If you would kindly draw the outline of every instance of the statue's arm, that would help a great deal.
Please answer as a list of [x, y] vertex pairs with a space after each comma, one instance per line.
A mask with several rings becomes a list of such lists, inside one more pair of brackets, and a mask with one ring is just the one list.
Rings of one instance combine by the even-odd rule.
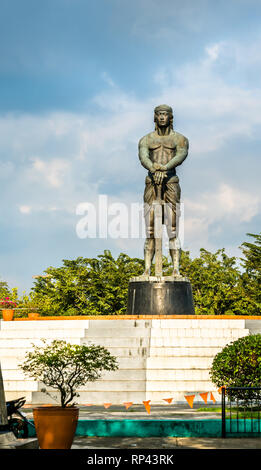
[[141, 139], [140, 138], [138, 149], [139, 147], [139, 158], [142, 165], [144, 167], [153, 173], [155, 172], [155, 169], [152, 162], [149, 157], [149, 150], [148, 146], [147, 137], [146, 136]]
[[189, 143], [187, 138], [183, 136], [179, 136], [178, 142], [176, 146], [176, 152], [175, 157], [172, 158], [164, 167], [165, 170], [169, 170], [181, 164], [186, 158], [188, 154]]

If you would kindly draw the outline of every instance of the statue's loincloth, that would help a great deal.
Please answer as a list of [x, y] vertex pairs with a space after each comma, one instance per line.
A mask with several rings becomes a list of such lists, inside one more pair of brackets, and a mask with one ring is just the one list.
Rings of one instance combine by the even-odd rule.
[[[169, 238], [173, 237], [176, 230], [177, 223], [177, 219], [179, 215], [179, 207], [181, 191], [178, 178], [176, 175], [164, 179], [162, 185], [162, 200], [166, 203], [163, 209], [163, 216], [162, 223], [166, 225]], [[155, 184], [152, 177], [148, 175], [145, 180], [144, 201], [144, 213], [146, 228], [146, 234], [147, 238], [153, 237], [154, 229], [154, 212], [152, 204], [156, 199], [156, 191]]]

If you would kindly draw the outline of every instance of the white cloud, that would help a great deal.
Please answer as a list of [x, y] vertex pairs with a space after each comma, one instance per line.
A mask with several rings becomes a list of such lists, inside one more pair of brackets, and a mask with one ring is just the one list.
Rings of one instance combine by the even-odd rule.
[[19, 211], [23, 214], [30, 214], [32, 209], [33, 208], [27, 205], [22, 205], [19, 207]]
[[70, 166], [69, 162], [61, 159], [54, 159], [46, 162], [36, 157], [33, 161], [32, 167], [30, 171], [30, 177], [33, 179], [37, 179], [41, 180], [42, 178], [51, 186], [55, 188], [59, 188], [63, 185], [65, 176], [68, 171]]
[[221, 45], [222, 44], [218, 43], [211, 46], [206, 47], [206, 51], [210, 59], [214, 61], [218, 58], [220, 53]]
[[261, 196], [251, 191], [242, 191], [241, 189], [222, 183], [219, 187], [211, 192], [204, 192], [196, 199], [187, 199], [184, 201], [185, 213], [185, 243], [193, 247], [198, 249], [203, 246], [215, 248], [211, 241], [211, 235], [213, 235], [213, 226], [215, 227], [214, 231], [216, 235], [222, 236], [222, 232], [230, 226], [249, 223], [260, 212], [261, 200]]
[[[138, 158], [137, 147], [139, 138], [153, 129], [153, 107], [163, 102], [173, 105], [176, 129], [185, 134], [190, 140], [190, 159], [196, 158], [201, 166], [200, 157], [206, 156], [211, 160], [211, 152], [219, 150], [220, 156], [219, 167], [209, 167], [208, 174], [219, 172], [226, 156], [223, 151], [225, 144], [238, 137], [246, 143], [259, 138], [256, 130], [261, 122], [261, 91], [244, 87], [227, 80], [218, 67], [226, 55], [227, 45], [221, 42], [206, 46], [202, 59], [193, 63], [189, 63], [178, 69], [166, 66], [155, 71], [157, 90], [153, 96], [140, 99], [115, 87], [100, 93], [93, 100], [97, 110], [91, 113], [51, 113], [43, 115], [10, 115], [0, 118], [0, 151], [9, 158], [6, 170], [12, 171], [13, 197], [22, 193], [24, 205], [19, 207], [22, 214], [43, 211], [50, 216], [57, 216], [57, 223], [73, 224], [76, 205], [84, 201], [97, 203], [99, 193], [103, 192], [105, 187], [114, 201], [141, 202], [146, 171], [141, 168]], [[235, 183], [232, 172], [225, 177], [217, 176], [211, 192], [202, 191], [200, 196], [194, 197], [198, 187], [204, 188], [206, 184], [204, 174], [193, 181], [185, 202], [185, 240], [191, 247], [203, 246], [211, 248], [210, 226], [213, 234], [213, 224], [217, 228], [225, 219], [227, 226], [235, 221], [244, 224], [251, 222], [260, 209], [260, 196], [252, 190], [244, 191]], [[237, 58], [230, 48], [235, 63]], [[16, 165], [20, 166], [14, 175]]]

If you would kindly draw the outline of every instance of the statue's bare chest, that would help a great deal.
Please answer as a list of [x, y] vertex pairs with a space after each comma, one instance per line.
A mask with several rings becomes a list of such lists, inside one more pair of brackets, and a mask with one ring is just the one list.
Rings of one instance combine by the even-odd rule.
[[154, 136], [149, 138], [148, 143], [149, 154], [151, 161], [156, 162], [162, 164], [166, 164], [175, 156], [176, 150], [176, 144], [175, 139], [173, 135], [169, 136]]

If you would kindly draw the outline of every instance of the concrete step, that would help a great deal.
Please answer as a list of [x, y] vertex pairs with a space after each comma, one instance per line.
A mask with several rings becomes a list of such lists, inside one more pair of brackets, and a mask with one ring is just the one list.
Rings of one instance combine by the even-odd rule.
[[35, 330], [48, 329], [52, 330], [55, 329], [61, 330], [65, 329], [69, 331], [72, 329], [82, 329], [89, 328], [89, 320], [46, 320], [28, 321], [30, 320], [22, 321], [6, 321], [0, 320], [0, 330], [15, 330], [17, 329], [26, 331], [29, 330]]
[[245, 326], [246, 319], [223, 319], [225, 318], [219, 319], [207, 319], [207, 317], [204, 319], [158, 319], [152, 320], [152, 328], [159, 328], [163, 329], [176, 328], [220, 328], [237, 328], [241, 329], [248, 328], [248, 326]]
[[182, 356], [189, 357], [194, 356], [213, 357], [222, 350], [222, 346], [218, 347], [181, 347], [155, 347], [151, 346], [149, 350], [149, 356], [164, 357], [168, 356], [171, 357], [178, 357]]
[[[109, 402], [117, 404], [123, 404], [124, 400], [126, 402], [132, 401], [134, 403], [142, 403], [142, 400], [146, 399], [146, 391], [112, 391], [108, 392], [90, 391], [82, 391], [78, 394], [81, 396], [75, 398], [75, 402], [79, 404], [88, 404], [92, 403], [95, 405], [102, 405]], [[46, 404], [57, 403], [57, 402], [42, 392], [33, 392], [32, 395], [31, 402], [34, 404]]]
[[171, 370], [180, 369], [208, 369], [212, 366], [213, 358], [211, 357], [203, 357], [201, 356], [197, 357], [192, 357], [147, 357], [147, 370], [154, 369], [160, 370], [163, 369], [167, 369]]
[[[140, 357], [145, 358], [148, 356], [149, 352], [149, 348], [131, 348], [127, 346], [128, 347], [109, 347], [106, 345], [107, 350], [113, 355], [119, 358], [119, 357], [123, 358], [124, 357], [128, 358], [131, 357], [135, 358], [135, 357], [139, 358]], [[4, 355], [1, 354], [2, 359], [8, 359], [8, 357], [15, 357], [21, 362], [23, 361], [24, 355], [25, 353], [33, 350], [32, 346], [31, 348], [23, 348], [22, 352], [21, 353], [20, 349], [9, 348], [9, 350], [5, 349], [4, 354], [3, 352]], [[83, 343], [87, 345], [89, 344]], [[1, 352], [1, 348], [0, 346], [0, 350]], [[104, 346], [103, 343], [102, 346]]]
[[104, 320], [100, 320], [96, 319], [98, 320], [89, 320], [89, 328], [90, 330], [94, 329], [98, 329], [102, 330], [106, 327], [107, 328], [113, 328], [114, 330], [120, 328], [125, 328], [129, 329], [138, 328], [136, 329], [142, 328], [140, 329], [148, 328], [150, 329], [152, 324], [152, 320], [138, 320], [132, 319]]
[[29, 380], [4, 380], [4, 387], [5, 391], [10, 391], [15, 390], [20, 391], [18, 390], [29, 391], [36, 391], [40, 390], [43, 386], [43, 385], [36, 381], [28, 379]]
[[185, 369], [172, 369], [170, 370], [166, 369], [160, 370], [148, 369], [146, 375], [147, 381], [158, 381], [160, 382], [165, 381], [166, 383], [170, 381], [194, 381], [196, 380], [201, 381], [210, 380], [209, 370], [201, 369], [195, 369], [191, 370]]
[[209, 337], [182, 337], [174, 336], [156, 337], [156, 336], [149, 338], [150, 337], [144, 338], [138, 337], [134, 338], [114, 337], [106, 337], [88, 336], [81, 340], [81, 344], [91, 344], [91, 343], [103, 345], [107, 348], [112, 347], [131, 347], [142, 346], [146, 347], [149, 345], [152, 347], [159, 347], [163, 348], [168, 347], [206, 347], [204, 348], [213, 347], [223, 347], [227, 344], [237, 339], [242, 336], [231, 337], [227, 337], [223, 338], [219, 336]]
[[142, 347], [146, 347], [150, 345], [150, 337], [120, 337], [116, 336], [112, 337], [108, 337], [89, 335], [89, 334], [84, 338], [82, 338], [81, 344], [96, 344], [100, 345], [101, 344], [106, 347], [112, 346], [120, 348], [121, 347], [135, 347], [133, 348]]
[[[240, 337], [248, 335], [244, 332], [238, 332], [236, 335], [223, 337], [221, 335], [217, 335], [196, 337], [189, 337], [167, 336], [163, 337], [155, 336], [151, 338], [150, 343], [151, 346], [160, 347], [212, 347], [222, 347], [229, 343], [234, 341]], [[28, 349], [33, 347], [33, 345], [39, 346], [43, 346], [42, 338], [35, 337], [33, 338], [0, 338], [0, 345], [1, 357], [3, 354], [3, 349]], [[68, 342], [75, 344], [98, 344], [107, 347], [112, 347], [121, 345], [124, 340], [124, 336], [120, 339], [118, 337], [109, 336], [109, 331], [106, 337], [80, 337], [82, 336], [68, 338]], [[149, 337], [145, 342], [141, 337], [136, 337], [136, 344], [143, 344], [145, 348], [149, 343]], [[132, 346], [132, 342], [127, 336], [125, 343], [122, 347]], [[54, 338], [45, 337], [49, 344]], [[56, 339], [61, 339], [57, 335]]]
[[[118, 360], [119, 367], [125, 369], [141, 369], [145, 368], [146, 362], [146, 357], [142, 357], [128, 356], [126, 354], [126, 357], [120, 357], [116, 360]], [[18, 364], [24, 361], [22, 360], [21, 359], [21, 354], [20, 356], [12, 355], [14, 356], [2, 357], [1, 355], [1, 364], [2, 370], [7, 369], [13, 369], [17, 368]]]
[[[130, 357], [136, 358], [142, 357], [146, 358], [149, 354], [149, 348], [147, 347], [142, 347], [138, 348], [126, 346], [117, 347], [111, 346], [110, 347], [107, 343], [106, 345], [101, 341], [96, 343], [94, 343], [106, 347], [107, 350], [113, 355], [119, 357], [117, 358]], [[81, 344], [86, 344], [84, 345], [92, 344], [90, 343], [82, 342]]]
[[[1, 362], [3, 358], [14, 357], [19, 358], [19, 360], [24, 359], [24, 357], [27, 351], [32, 351], [33, 349], [32, 345], [29, 349], [28, 347], [22, 348], [3, 348], [2, 350], [0, 345], [1, 360]], [[1, 344], [1, 340], [0, 342]]]
[[[114, 381], [96, 380], [98, 381], [86, 383], [85, 385], [78, 389], [79, 393], [90, 391], [91, 392], [103, 392], [106, 400], [106, 394], [110, 395], [111, 392], [126, 392], [163, 391], [168, 391], [172, 390], [172, 392], [185, 390], [190, 391], [200, 390], [207, 391], [213, 388], [213, 385], [210, 380], [194, 380], [156, 381], [147, 381], [147, 384], [143, 381]], [[47, 388], [47, 390], [50, 394], [54, 393], [58, 393], [58, 391], [54, 391], [50, 388]], [[40, 391], [40, 388], [37, 390]]]
[[206, 381], [190, 380], [183, 380], [179, 381], [147, 381], [146, 392], [163, 392], [172, 391], [172, 393], [177, 391], [194, 392], [200, 390], [204, 391], [208, 391], [212, 389], [213, 385], [210, 381], [204, 380]]
[[[78, 389], [78, 392], [85, 391], [104, 391], [104, 393], [109, 393], [113, 391], [145, 391], [146, 387], [145, 381], [141, 380], [132, 380], [128, 381], [124, 380], [114, 380], [116, 381], [108, 380], [100, 380], [102, 379], [92, 382], [88, 382], [83, 386]], [[45, 387], [49, 393], [53, 388]], [[37, 389], [40, 391], [43, 386]]]
[[223, 347], [231, 342], [235, 341], [239, 337], [233, 338], [224, 338], [215, 336], [217, 337], [174, 337], [156, 338], [158, 337], [151, 338], [150, 345], [151, 343], [151, 347], [203, 347], [208, 348], [215, 347], [219, 347], [223, 348]]
[[120, 347], [115, 347], [106, 345], [106, 347], [110, 353], [118, 358], [129, 357], [142, 357], [146, 358], [151, 357], [159, 357], [163, 358], [168, 357], [188, 357], [188, 361], [190, 357], [197, 356], [214, 358], [215, 355], [222, 350], [222, 347], [216, 348], [191, 348], [191, 352], [188, 348], [174, 348], [149, 347], [139, 348]]
[[[128, 381], [151, 380], [161, 381], [186, 380], [209, 380], [209, 371], [202, 369], [195, 369], [191, 370], [185, 369], [170, 369], [159, 370], [131, 369], [119, 369], [115, 371], [106, 371], [102, 373], [101, 380], [110, 381], [119, 381], [124, 380]], [[32, 379], [24, 374], [21, 370], [17, 369], [7, 369], [2, 371], [4, 381], [23, 381], [32, 382]]]
[[[23, 329], [21, 330], [16, 329], [8, 330], [0, 330], [0, 344], [3, 339], [39, 339], [44, 338], [59, 339], [68, 340], [68, 329], [58, 330], [57, 329], [51, 330], [42, 328], [38, 330], [27, 330], [26, 333]], [[75, 328], [70, 330], [70, 337], [76, 338], [81, 337], [85, 337], [85, 329], [77, 329]]]
[[119, 337], [125, 338], [138, 337], [150, 337], [151, 329], [149, 328], [141, 328], [125, 327], [111, 328], [110, 322], [109, 320], [109, 324], [105, 325], [104, 324], [104, 328], [91, 328], [87, 331], [86, 329], [86, 338], [91, 337], [97, 337], [97, 336], [101, 338], [112, 337], [112, 338], [116, 336]]
[[25, 397], [26, 401], [27, 405], [28, 404], [32, 403], [32, 394], [35, 393], [39, 393], [21, 389], [23, 390], [19, 391], [21, 390], [10, 390], [12, 391], [5, 390], [5, 397], [6, 401], [13, 400], [23, 397]]
[[[146, 372], [145, 369], [119, 369], [115, 371], [104, 371], [102, 374], [102, 380], [110, 380], [114, 381], [121, 380], [131, 381], [134, 380], [145, 380], [146, 376]], [[7, 369], [2, 371], [3, 379], [5, 381], [21, 381], [26, 380], [32, 381], [31, 378], [23, 374], [23, 372], [18, 369]]]
[[29, 378], [19, 369], [3, 369], [2, 372], [2, 374], [4, 382], [10, 380], [17, 380], [21, 381], [26, 380]]
[[153, 328], [151, 331], [151, 337], [161, 338], [170, 337], [174, 338], [178, 337], [183, 338], [211, 338], [215, 337], [222, 338], [237, 338], [249, 334], [249, 330], [245, 330], [234, 328], [235, 329], [229, 328], [171, 328], [165, 329]]
[[[0, 341], [0, 354], [2, 357], [2, 349], [13, 348], [11, 349], [28, 348], [33, 346], [31, 345], [39, 346], [43, 346], [43, 341], [39, 338], [21, 338], [17, 339], [15, 338], [11, 338], [5, 339], [1, 338]], [[81, 338], [79, 337], [70, 337], [70, 341], [69, 342], [73, 344], [81, 344]], [[51, 342], [53, 338], [44, 338], [49, 342]]]

